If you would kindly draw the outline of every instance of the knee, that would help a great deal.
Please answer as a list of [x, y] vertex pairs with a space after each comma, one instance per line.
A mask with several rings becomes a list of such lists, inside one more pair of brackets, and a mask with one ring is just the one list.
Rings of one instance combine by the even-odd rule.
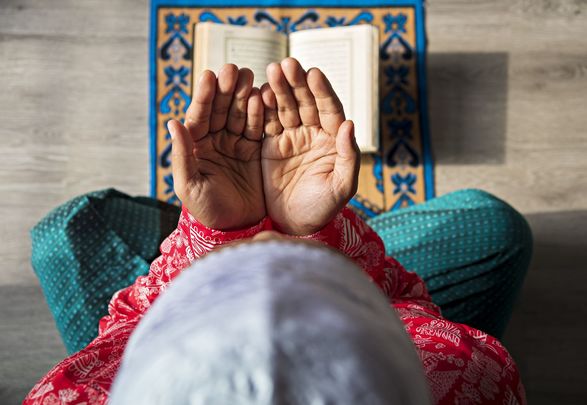
[[463, 197], [469, 202], [464, 205], [482, 213], [483, 217], [490, 219], [491, 226], [489, 230], [493, 238], [498, 241], [502, 249], [502, 253], [511, 260], [518, 262], [523, 268], [527, 268], [532, 254], [533, 242], [532, 231], [527, 221], [522, 214], [506, 202], [488, 192], [477, 189], [467, 189], [461, 191]]
[[523, 215], [510, 205], [491, 193], [478, 189], [463, 189], [444, 195], [439, 199], [446, 199], [445, 203], [465, 214], [469, 221], [477, 221], [489, 234], [491, 239], [498, 242], [501, 251], [509, 256], [514, 255], [528, 263], [531, 256], [533, 243], [531, 228]]

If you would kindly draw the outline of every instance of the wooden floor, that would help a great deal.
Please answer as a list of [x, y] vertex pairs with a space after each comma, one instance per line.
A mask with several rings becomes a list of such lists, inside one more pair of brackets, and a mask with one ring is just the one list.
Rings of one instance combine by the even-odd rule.
[[[587, 404], [587, 356], [583, 349], [587, 339], [587, 180], [587, 2], [580, 0], [433, 0], [427, 8], [429, 47], [428, 63], [431, 123], [438, 195], [466, 187], [482, 188], [502, 197], [527, 216], [533, 229], [536, 244], [533, 264], [504, 342], [520, 365], [531, 404]], [[51, 208], [80, 193], [112, 186], [132, 194], [148, 194], [148, 9], [147, 0], [1, 0], [0, 5], [0, 141], [0, 238], [0, 404], [18, 403], [38, 378], [65, 354], [29, 263], [30, 245], [28, 230]]]

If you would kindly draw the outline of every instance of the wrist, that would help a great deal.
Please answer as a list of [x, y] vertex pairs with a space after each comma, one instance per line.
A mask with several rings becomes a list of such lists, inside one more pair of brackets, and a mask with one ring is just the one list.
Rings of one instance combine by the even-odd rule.
[[238, 240], [250, 238], [262, 231], [272, 228], [268, 217], [263, 218], [255, 224], [249, 227], [236, 230], [225, 231], [209, 227], [204, 224], [194, 217], [187, 207], [183, 206], [178, 226], [180, 230], [187, 237], [186, 242], [188, 243], [190, 250], [194, 253], [195, 257], [199, 257], [219, 246], [231, 243]]
[[288, 235], [299, 237], [307, 237], [315, 234], [319, 232], [329, 225], [336, 215], [335, 214], [325, 220], [319, 221], [315, 223], [294, 223], [285, 221], [281, 222], [272, 218], [272, 222], [273, 228], [281, 233]]
[[200, 224], [209, 229], [218, 231], [228, 233], [246, 230], [259, 224], [267, 216], [265, 209], [248, 210], [248, 212], [232, 213], [228, 213], [219, 207], [211, 207], [207, 209], [199, 209], [183, 203], [183, 206], [190, 215]]
[[283, 234], [300, 237], [307, 236], [311, 235], [319, 231], [323, 227], [307, 226], [291, 226], [287, 224], [281, 224], [277, 222], [273, 221], [273, 226], [275, 230]]

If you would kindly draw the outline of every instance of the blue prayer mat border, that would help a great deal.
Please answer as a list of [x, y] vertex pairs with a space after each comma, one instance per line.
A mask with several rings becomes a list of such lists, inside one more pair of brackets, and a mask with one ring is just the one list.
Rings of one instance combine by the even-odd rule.
[[435, 197], [433, 160], [430, 141], [427, 90], [426, 59], [425, 12], [423, 0], [384, 1], [380, 0], [328, 0], [324, 1], [300, 0], [151, 0], [149, 49], [150, 61], [150, 70], [149, 79], [150, 83], [149, 118], [150, 136], [151, 196], [157, 197], [157, 162], [158, 158], [157, 145], [157, 84], [156, 80], [157, 70], [157, 41], [158, 29], [157, 25], [158, 9], [162, 7], [186, 7], [190, 8], [215, 7], [231, 8], [248, 7], [271, 7], [292, 8], [299, 7], [314, 8], [359, 7], [363, 8], [376, 7], [413, 7], [415, 13], [416, 51], [418, 60], [417, 67], [417, 85], [419, 116], [422, 161], [424, 177], [424, 191], [426, 201]]

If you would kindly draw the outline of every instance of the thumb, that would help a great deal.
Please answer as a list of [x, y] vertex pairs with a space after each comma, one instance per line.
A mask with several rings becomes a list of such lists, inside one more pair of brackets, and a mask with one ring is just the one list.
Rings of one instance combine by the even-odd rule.
[[346, 120], [341, 125], [336, 136], [336, 147], [337, 155], [334, 168], [334, 173], [338, 180], [342, 191], [346, 198], [350, 199], [357, 192], [360, 163], [360, 152], [354, 134], [354, 123], [350, 120]]
[[193, 150], [194, 146], [193, 141], [189, 132], [183, 124], [176, 120], [169, 120], [167, 127], [171, 135], [172, 145], [172, 151], [171, 155], [172, 165], [172, 173], [174, 181], [174, 189], [176, 194], [182, 201], [188, 190], [189, 181], [197, 175], [197, 165]]

